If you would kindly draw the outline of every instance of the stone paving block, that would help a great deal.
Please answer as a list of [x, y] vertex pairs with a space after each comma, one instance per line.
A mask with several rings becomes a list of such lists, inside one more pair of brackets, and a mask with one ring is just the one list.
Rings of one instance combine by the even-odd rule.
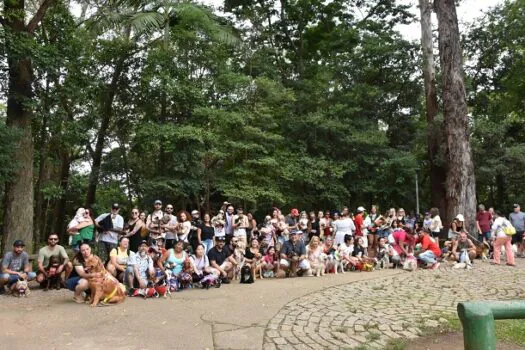
[[287, 342], [285, 338], [280, 337], [278, 338], [273, 338], [273, 342], [278, 345], [282, 345], [287, 344]]

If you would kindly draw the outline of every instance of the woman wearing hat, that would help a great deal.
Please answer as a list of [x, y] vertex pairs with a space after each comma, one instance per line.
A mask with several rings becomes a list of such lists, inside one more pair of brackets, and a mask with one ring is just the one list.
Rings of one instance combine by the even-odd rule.
[[466, 232], [465, 229], [465, 220], [463, 215], [462, 214], [458, 214], [451, 223], [449, 229], [448, 238], [452, 240], [456, 240], [458, 236], [461, 232]]

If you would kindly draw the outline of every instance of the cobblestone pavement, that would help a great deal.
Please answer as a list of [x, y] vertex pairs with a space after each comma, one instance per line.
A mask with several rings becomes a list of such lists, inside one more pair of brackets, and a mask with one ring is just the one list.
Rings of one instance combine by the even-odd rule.
[[443, 264], [439, 270], [418, 270], [414, 272], [406, 272], [395, 276], [331, 287], [295, 299], [282, 308], [269, 322], [265, 331], [263, 349], [350, 349], [363, 344], [370, 348], [383, 349], [390, 339], [403, 337], [410, 339], [419, 337], [425, 328], [438, 327], [440, 322], [446, 322], [447, 317], [455, 317], [457, 302], [472, 300], [499, 300], [525, 298], [525, 265], [520, 260], [518, 268], [503, 266], [492, 266], [487, 263], [477, 262], [472, 270], [457, 270]]

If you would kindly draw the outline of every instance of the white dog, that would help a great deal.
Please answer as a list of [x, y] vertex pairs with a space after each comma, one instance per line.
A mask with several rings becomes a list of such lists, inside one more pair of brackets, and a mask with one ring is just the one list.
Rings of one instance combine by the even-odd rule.
[[403, 264], [403, 270], [408, 271], [415, 271], [417, 268], [417, 261], [413, 254], [408, 254]]

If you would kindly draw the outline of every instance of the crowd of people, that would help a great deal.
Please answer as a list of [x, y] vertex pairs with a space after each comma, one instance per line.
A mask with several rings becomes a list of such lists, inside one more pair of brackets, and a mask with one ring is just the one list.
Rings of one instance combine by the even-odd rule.
[[[129, 293], [166, 281], [168, 287], [177, 290], [199, 286], [219, 285], [237, 279], [241, 281], [249, 273], [250, 284], [257, 278], [305, 276], [321, 276], [325, 274], [357, 270], [370, 271], [378, 268], [401, 267], [407, 261], [414, 258], [422, 268], [437, 269], [443, 259], [469, 264], [493, 251], [492, 264], [500, 264], [502, 250], [504, 246], [507, 265], [515, 266], [514, 245], [517, 255], [524, 257], [525, 215], [516, 203], [508, 219], [491, 208], [487, 211], [482, 204], [476, 216], [476, 236], [467, 232], [464, 215], [458, 214], [445, 230], [437, 208], [433, 208], [423, 216], [408, 214], [401, 208], [392, 208], [381, 215], [375, 205], [368, 210], [361, 206], [353, 214], [346, 206], [340, 211], [301, 212], [294, 208], [285, 216], [277, 207], [258, 224], [253, 215], [226, 202], [214, 216], [194, 210], [190, 213], [181, 209], [175, 214], [173, 205], [156, 200], [152, 212], [148, 214], [133, 208], [127, 221], [120, 215], [120, 206], [114, 203], [109, 212], [95, 217], [90, 209], [79, 208], [68, 226], [69, 244], [74, 255], [70, 258], [65, 248], [59, 244], [59, 234], [49, 234], [47, 244], [38, 252], [38, 271], [34, 273], [22, 240], [15, 240], [12, 251], [7, 252], [2, 260], [0, 280], [0, 293], [11, 292], [18, 280], [36, 280], [46, 290], [51, 287], [49, 281], [59, 279], [56, 288], [64, 286], [74, 292], [74, 302], [84, 303], [89, 294], [89, 281], [96, 274], [87, 268], [86, 261], [97, 255], [110, 275], [124, 285]], [[446, 239], [440, 239], [446, 231]]]

